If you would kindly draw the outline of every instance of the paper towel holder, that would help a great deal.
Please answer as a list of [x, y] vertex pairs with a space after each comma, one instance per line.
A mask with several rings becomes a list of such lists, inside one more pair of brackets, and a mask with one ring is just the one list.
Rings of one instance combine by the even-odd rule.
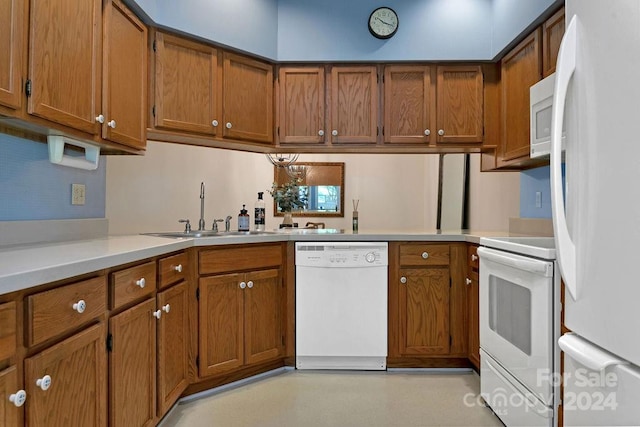
[[[100, 147], [86, 142], [60, 135], [48, 135], [47, 139], [49, 152], [49, 159], [51, 163], [63, 166], [87, 170], [95, 170], [98, 168], [100, 152]], [[66, 144], [76, 146], [84, 149], [84, 158], [67, 155], [64, 154], [64, 148]]]

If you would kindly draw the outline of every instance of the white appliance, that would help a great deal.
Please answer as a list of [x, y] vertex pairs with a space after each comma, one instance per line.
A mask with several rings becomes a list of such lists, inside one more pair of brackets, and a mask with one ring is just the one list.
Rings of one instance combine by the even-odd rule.
[[[533, 158], [541, 157], [550, 155], [551, 124], [552, 118], [553, 95], [555, 84], [555, 72], [547, 77], [530, 87], [530, 157]], [[564, 141], [564, 128], [563, 130], [563, 143]]]
[[[561, 337], [558, 343], [564, 352], [567, 381], [564, 398], [564, 415], [565, 425], [640, 425], [640, 314], [640, 290], [636, 249], [640, 240], [640, 198], [636, 189], [640, 178], [640, 19], [640, 0], [566, 0], [566, 30], [557, 60], [551, 138], [551, 181], [552, 213], [559, 266], [565, 285], [565, 325], [575, 333]], [[561, 129], [566, 121], [566, 201], [561, 176]], [[586, 376], [594, 381], [582, 381]]]
[[295, 246], [296, 272], [296, 368], [301, 369], [343, 369], [386, 370], [387, 343], [388, 247], [387, 242], [297, 242]]
[[553, 380], [560, 369], [556, 342], [560, 332], [559, 315], [559, 278], [555, 273], [553, 238], [507, 238], [493, 239], [481, 238], [478, 253], [480, 260], [479, 278], [480, 296], [481, 396], [507, 426], [555, 426], [559, 387]]

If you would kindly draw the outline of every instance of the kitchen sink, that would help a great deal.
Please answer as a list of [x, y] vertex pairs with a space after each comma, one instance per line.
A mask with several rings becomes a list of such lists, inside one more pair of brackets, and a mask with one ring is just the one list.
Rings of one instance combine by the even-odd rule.
[[275, 232], [265, 231], [232, 231], [224, 232], [208, 230], [195, 230], [197, 231], [183, 232], [169, 232], [147, 233], [141, 233], [144, 235], [173, 238], [193, 238], [214, 237], [237, 236], [254, 236], [275, 234]]

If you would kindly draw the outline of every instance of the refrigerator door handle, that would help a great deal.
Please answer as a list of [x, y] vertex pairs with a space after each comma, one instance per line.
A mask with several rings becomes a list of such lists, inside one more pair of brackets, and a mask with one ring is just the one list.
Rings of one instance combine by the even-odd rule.
[[569, 234], [565, 209], [561, 168], [561, 156], [562, 132], [567, 91], [572, 76], [576, 68], [577, 38], [577, 17], [573, 15], [562, 41], [557, 59], [556, 78], [553, 97], [550, 151], [550, 173], [552, 214], [558, 261], [561, 274], [564, 280], [565, 286], [574, 300], [578, 298], [577, 282], [576, 247]]
[[591, 370], [599, 372], [612, 365], [625, 365], [629, 363], [624, 360], [619, 358], [573, 333], [567, 333], [560, 337], [558, 341], [559, 347], [570, 357]]

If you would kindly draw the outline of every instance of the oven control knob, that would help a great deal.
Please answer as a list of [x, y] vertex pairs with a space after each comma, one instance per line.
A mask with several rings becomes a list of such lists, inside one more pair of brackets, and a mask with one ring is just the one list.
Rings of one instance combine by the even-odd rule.
[[366, 254], [365, 257], [366, 262], [371, 263], [373, 263], [375, 260], [375, 254], [372, 252], [370, 252]]

